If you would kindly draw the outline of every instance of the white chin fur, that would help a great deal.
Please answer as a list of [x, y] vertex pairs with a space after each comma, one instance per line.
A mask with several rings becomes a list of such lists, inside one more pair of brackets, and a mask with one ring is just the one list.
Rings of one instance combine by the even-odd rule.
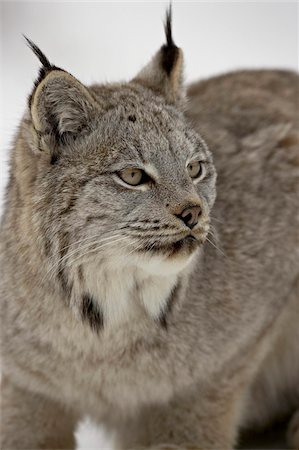
[[178, 254], [174, 256], [169, 257], [162, 255], [155, 255], [143, 253], [142, 254], [132, 253], [128, 257], [124, 254], [118, 258], [119, 263], [128, 266], [134, 266], [138, 269], [143, 271], [149, 275], [164, 276], [175, 275], [182, 271], [192, 261], [197, 251], [195, 251], [190, 255]]

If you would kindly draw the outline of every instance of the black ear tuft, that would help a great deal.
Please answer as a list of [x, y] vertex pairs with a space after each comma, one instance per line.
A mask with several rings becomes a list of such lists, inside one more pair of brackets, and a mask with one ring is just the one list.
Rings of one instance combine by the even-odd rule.
[[155, 92], [163, 95], [168, 102], [173, 104], [182, 105], [183, 99], [185, 98], [183, 84], [183, 53], [181, 49], [177, 47], [173, 40], [172, 33], [172, 9], [171, 3], [166, 12], [166, 16], [164, 26], [166, 42], [153, 57], [151, 61], [137, 74], [132, 81], [139, 83], [151, 89]]
[[52, 65], [42, 51], [38, 48], [36, 44], [24, 35], [23, 36], [26, 41], [28, 46], [33, 52], [37, 57], [43, 66], [44, 69], [47, 70], [51, 70], [53, 66]]
[[165, 34], [166, 38], [166, 43], [162, 47], [162, 66], [166, 73], [169, 75], [176, 63], [179, 56], [179, 49], [175, 44], [172, 37], [172, 8], [171, 3], [166, 12], [166, 17], [164, 25]]
[[46, 76], [47, 74], [53, 70], [59, 70], [63, 71], [63, 69], [61, 69], [50, 63], [48, 59], [35, 43], [24, 35], [23, 36], [25, 39], [28, 46], [37, 57], [41, 63], [43, 65], [42, 66], [39, 71], [39, 74], [37, 78], [34, 83], [34, 87], [33, 91], [29, 97], [29, 107], [31, 107], [31, 104], [32, 100], [35, 90], [40, 83]]
[[172, 6], [171, 3], [166, 11], [166, 17], [164, 25], [164, 27], [166, 38], [167, 46], [171, 47], [175, 45], [173, 41], [172, 34]]

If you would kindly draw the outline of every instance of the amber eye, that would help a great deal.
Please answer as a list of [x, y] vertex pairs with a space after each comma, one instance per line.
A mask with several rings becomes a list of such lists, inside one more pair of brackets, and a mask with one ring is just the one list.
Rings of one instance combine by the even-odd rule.
[[193, 178], [198, 178], [202, 175], [203, 171], [203, 166], [201, 162], [199, 161], [193, 161], [188, 164], [187, 169], [190, 177]]
[[118, 172], [119, 177], [126, 183], [130, 185], [135, 186], [142, 184], [149, 180], [149, 178], [145, 172], [143, 170], [135, 168], [127, 168]]

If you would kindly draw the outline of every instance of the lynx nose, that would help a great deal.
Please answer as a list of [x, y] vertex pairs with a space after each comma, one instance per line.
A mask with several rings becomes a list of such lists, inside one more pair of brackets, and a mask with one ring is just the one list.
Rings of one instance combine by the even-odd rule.
[[191, 229], [192, 229], [197, 225], [199, 216], [200, 216], [202, 211], [200, 206], [198, 205], [190, 205], [184, 209], [183, 210], [180, 214], [176, 214], [176, 216], [180, 219]]

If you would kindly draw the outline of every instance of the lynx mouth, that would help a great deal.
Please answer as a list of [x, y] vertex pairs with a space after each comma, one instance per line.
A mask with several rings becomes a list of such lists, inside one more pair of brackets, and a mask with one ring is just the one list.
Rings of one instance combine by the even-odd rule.
[[183, 253], [188, 256], [195, 251], [198, 247], [200, 243], [200, 241], [193, 236], [188, 236], [174, 243], [169, 249], [169, 256], [174, 256], [180, 253], [180, 254]]
[[165, 255], [171, 257], [176, 255], [181, 254], [189, 255], [196, 250], [203, 241], [199, 239], [192, 235], [189, 235], [176, 241], [165, 243], [160, 242], [156, 242], [147, 246], [147, 247], [142, 250], [146, 250], [148, 252], [155, 254], [160, 254]]

